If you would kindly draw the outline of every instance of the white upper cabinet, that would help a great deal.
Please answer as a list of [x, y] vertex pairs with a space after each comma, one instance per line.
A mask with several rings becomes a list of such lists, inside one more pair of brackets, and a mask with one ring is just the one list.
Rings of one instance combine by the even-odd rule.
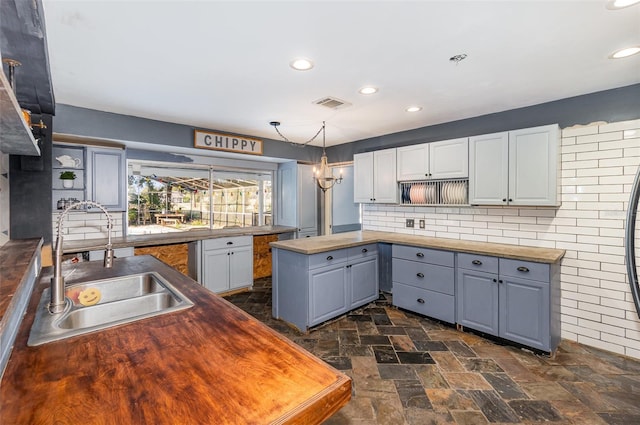
[[462, 138], [402, 147], [397, 149], [397, 181], [404, 181], [434, 179], [441, 179], [464, 178], [468, 177], [468, 138]]
[[414, 145], [397, 148], [397, 181], [425, 180], [429, 178], [429, 143], [423, 143], [425, 144]]
[[464, 178], [468, 177], [468, 138], [462, 138], [429, 143], [430, 154], [429, 157], [429, 171], [431, 179], [443, 179]]
[[470, 175], [469, 188], [470, 205], [558, 206], [558, 163], [559, 129], [558, 125], [544, 126], [474, 137], [469, 138]]
[[397, 203], [396, 160], [396, 149], [394, 148], [354, 155], [354, 202], [367, 203]]

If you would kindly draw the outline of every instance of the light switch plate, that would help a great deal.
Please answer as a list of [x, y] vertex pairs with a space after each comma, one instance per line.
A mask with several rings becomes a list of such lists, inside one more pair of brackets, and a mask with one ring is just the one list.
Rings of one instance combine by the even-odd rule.
[[411, 228], [415, 227], [414, 226], [414, 219], [406, 219], [406, 227]]
[[420, 219], [419, 222], [419, 227], [422, 229], [426, 228], [425, 227], [425, 221], [424, 219]]

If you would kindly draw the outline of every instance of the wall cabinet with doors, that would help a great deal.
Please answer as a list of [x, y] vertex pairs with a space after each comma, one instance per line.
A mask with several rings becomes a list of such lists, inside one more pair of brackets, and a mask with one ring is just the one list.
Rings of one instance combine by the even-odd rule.
[[302, 331], [366, 304], [378, 298], [378, 267], [377, 244], [369, 244], [308, 255], [278, 248], [273, 248], [273, 316], [286, 321]]
[[[121, 148], [109, 148], [73, 145], [54, 145], [52, 152], [53, 156], [52, 177], [52, 206], [54, 211], [63, 209], [74, 201], [91, 200], [101, 204], [111, 211], [125, 211], [127, 199], [126, 176], [126, 163], [125, 150]], [[59, 177], [64, 172], [72, 172], [76, 178], [71, 180], [70, 187], [65, 187], [64, 180]]]
[[468, 138], [460, 138], [397, 148], [397, 181], [409, 181], [435, 179], [455, 179], [468, 177]]
[[455, 253], [452, 252], [393, 244], [392, 249], [392, 279], [393, 305], [451, 323], [455, 323], [455, 278], [454, 261]]
[[318, 205], [317, 201], [318, 193], [317, 184], [314, 177], [313, 166], [294, 162], [288, 162], [279, 165], [277, 173], [277, 219], [276, 224], [284, 226], [297, 227], [297, 238], [318, 236]]
[[252, 286], [253, 280], [253, 242], [251, 236], [240, 236], [236, 237], [228, 237], [205, 240], [189, 243], [189, 274], [209, 290], [218, 293], [222, 293]]
[[552, 206], [558, 206], [558, 181], [560, 132], [558, 124], [545, 126], [471, 137], [469, 141], [469, 203], [477, 205]]
[[397, 203], [398, 199], [398, 190], [396, 176], [396, 148], [356, 154], [354, 156], [354, 202], [361, 203]]
[[485, 256], [459, 253], [456, 290], [457, 312], [457, 324], [548, 352], [554, 351], [560, 341], [560, 291], [558, 282], [559, 266], [555, 264], [545, 264]]

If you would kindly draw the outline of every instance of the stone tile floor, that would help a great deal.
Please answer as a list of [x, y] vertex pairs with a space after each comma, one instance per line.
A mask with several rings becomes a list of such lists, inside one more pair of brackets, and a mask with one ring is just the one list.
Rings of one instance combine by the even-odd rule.
[[623, 425], [640, 424], [640, 362], [614, 354], [564, 340], [554, 358], [507, 346], [468, 332], [459, 332], [455, 328], [391, 306], [389, 295], [381, 295], [379, 300], [304, 334], [271, 317], [271, 279], [262, 279], [255, 282], [253, 291], [226, 297], [229, 301], [351, 377], [353, 390], [351, 402], [324, 423], [329, 425], [350, 424], [364, 425], [381, 424], [455, 424], [462, 425], [497, 424], [537, 424], [541, 423], [590, 425], [601, 424]]

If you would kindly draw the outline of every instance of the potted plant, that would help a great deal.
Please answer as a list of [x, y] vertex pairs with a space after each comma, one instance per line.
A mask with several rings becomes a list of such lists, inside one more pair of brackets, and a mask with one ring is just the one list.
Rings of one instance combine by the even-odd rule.
[[75, 177], [76, 179], [76, 174], [72, 171], [64, 171], [60, 173], [60, 178], [62, 181], [63, 187], [68, 189], [73, 188]]

